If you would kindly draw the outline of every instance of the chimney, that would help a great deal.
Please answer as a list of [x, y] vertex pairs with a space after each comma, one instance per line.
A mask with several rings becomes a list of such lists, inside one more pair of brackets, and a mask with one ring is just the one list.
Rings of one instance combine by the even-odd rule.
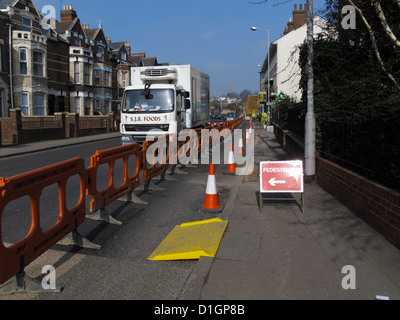
[[289, 18], [289, 22], [287, 24], [288, 29], [288, 33], [294, 30], [294, 24], [291, 18]]
[[283, 35], [284, 33], [284, 35], [288, 34], [288, 30], [286, 25], [285, 28]]
[[83, 30], [89, 30], [89, 24], [81, 24]]
[[106, 36], [105, 38], [106, 38], [107, 43], [111, 43], [111, 40], [110, 36]]
[[131, 49], [130, 42], [125, 42], [125, 46], [128, 52], [128, 55], [132, 54], [131, 53]]
[[61, 22], [70, 22], [74, 21], [75, 18], [77, 18], [77, 14], [73, 7], [74, 6], [64, 6], [62, 11], [61, 12]]
[[301, 9], [297, 10], [297, 6], [295, 3], [294, 7], [293, 16], [293, 30], [295, 30], [307, 23], [307, 7], [305, 3], [304, 8], [303, 10], [303, 4], [300, 4], [300, 8]]

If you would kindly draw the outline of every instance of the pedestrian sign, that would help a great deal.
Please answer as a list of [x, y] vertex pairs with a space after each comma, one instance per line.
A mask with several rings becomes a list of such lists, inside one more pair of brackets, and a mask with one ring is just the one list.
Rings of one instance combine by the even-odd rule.
[[[304, 194], [303, 171], [303, 162], [298, 160], [294, 161], [274, 161], [260, 162], [260, 213], [262, 212], [263, 200], [262, 193], [301, 193], [301, 208], [304, 213]], [[268, 200], [290, 200], [290, 198], [273, 198], [269, 197]]]
[[288, 192], [292, 193], [299, 192], [303, 192], [303, 170], [302, 161], [277, 161], [273, 162], [260, 162], [260, 188], [261, 192], [265, 193], [272, 192]]

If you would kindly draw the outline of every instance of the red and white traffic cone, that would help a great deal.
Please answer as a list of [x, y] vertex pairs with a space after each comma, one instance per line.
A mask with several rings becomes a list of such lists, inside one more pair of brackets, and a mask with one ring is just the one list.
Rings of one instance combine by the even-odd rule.
[[214, 166], [213, 163], [210, 163], [209, 173], [208, 178], [206, 192], [205, 199], [202, 207], [205, 209], [209, 209], [213, 210], [221, 208], [220, 207], [219, 201], [218, 199], [216, 183]]
[[243, 146], [243, 141], [242, 134], [241, 134], [239, 142], [238, 153], [244, 154], [242, 153], [244, 153]]
[[246, 144], [250, 142], [250, 131], [249, 133], [250, 129], [247, 129], [246, 132], [246, 138], [245, 142]]
[[227, 170], [225, 174], [231, 175], [235, 175], [236, 173], [236, 166], [234, 158], [234, 151], [232, 143], [231, 142], [230, 149], [230, 150], [228, 158], [228, 163]]

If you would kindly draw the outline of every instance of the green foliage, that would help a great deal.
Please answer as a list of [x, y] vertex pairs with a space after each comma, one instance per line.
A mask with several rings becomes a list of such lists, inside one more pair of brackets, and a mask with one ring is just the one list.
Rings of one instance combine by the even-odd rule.
[[282, 100], [278, 100], [278, 101], [275, 106], [274, 111], [274, 120], [280, 127], [284, 129], [288, 129], [287, 124], [288, 126], [288, 108], [296, 103], [297, 102], [293, 99], [289, 97], [289, 98]]
[[[386, 169], [382, 168], [381, 176], [396, 177], [400, 180], [400, 170], [397, 166], [400, 162], [400, 133], [398, 129], [400, 125], [400, 92], [388, 75], [389, 72], [400, 83], [400, 50], [387, 35], [383, 28], [376, 11], [370, 1], [354, 0], [355, 5], [360, 8], [371, 27], [377, 42], [377, 46], [386, 71], [382, 67], [377, 58], [369, 32], [358, 13], [356, 17], [357, 21], [356, 29], [344, 30], [341, 25], [342, 16], [339, 9], [350, 3], [346, 0], [327, 0], [325, 17], [329, 23], [329, 27], [324, 34], [317, 37], [314, 41], [314, 109], [317, 125], [317, 148], [321, 148], [323, 144], [322, 128], [329, 122], [352, 123], [357, 124], [356, 128], [363, 128], [362, 133], [357, 136], [360, 145], [365, 147], [356, 151], [363, 154], [351, 155], [351, 147], [348, 152], [349, 161], [362, 161], [358, 165], [368, 167], [377, 162], [385, 164]], [[400, 40], [400, 8], [397, 1], [380, 1], [387, 20], [394, 33]], [[304, 42], [300, 52], [300, 63], [302, 71], [300, 86], [303, 92], [303, 114], [306, 114], [307, 88], [307, 75], [306, 71], [307, 47]]]
[[[364, 121], [386, 112], [386, 109], [379, 108], [384, 100], [399, 93], [396, 88], [381, 67], [375, 55], [369, 33], [360, 18], [357, 14], [357, 26], [355, 30], [344, 30], [340, 24], [341, 18], [338, 12], [339, 0], [327, 0], [326, 17], [333, 27], [314, 41], [314, 59], [315, 113], [318, 120]], [[363, 8], [364, 15], [368, 16], [369, 22], [376, 32], [376, 36], [380, 52], [388, 71], [393, 74], [395, 78], [400, 79], [400, 49], [394, 46], [383, 30], [374, 8], [371, 7], [370, 1], [357, 1], [357, 5]], [[387, 18], [391, 23], [396, 31], [400, 28], [400, 7], [392, 1], [389, 9], [386, 5]], [[301, 50], [300, 58], [302, 69], [301, 87], [303, 91], [303, 101], [307, 101], [306, 93], [307, 89], [306, 70], [307, 48], [304, 43]], [[347, 5], [348, 1], [341, 1], [342, 5]]]

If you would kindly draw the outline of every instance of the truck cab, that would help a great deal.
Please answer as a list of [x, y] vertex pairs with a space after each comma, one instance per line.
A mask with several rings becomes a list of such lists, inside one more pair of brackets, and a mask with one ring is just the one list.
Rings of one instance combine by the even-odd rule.
[[[121, 122], [120, 129], [122, 137], [122, 144], [127, 144], [135, 142], [142, 143], [150, 136], [171, 135], [177, 134], [183, 129], [192, 129], [206, 126], [210, 109], [209, 104], [209, 91], [210, 85], [209, 76], [190, 65], [175, 65], [171, 66], [135, 67], [131, 69], [132, 77], [132, 85], [125, 89], [121, 110]], [[153, 129], [158, 129], [155, 133]]]
[[[142, 74], [143, 84], [131, 86], [125, 89], [121, 111], [121, 124], [122, 144], [127, 144], [135, 142], [139, 143], [143, 143], [149, 135], [153, 136], [162, 135], [171, 135], [177, 133], [185, 127], [185, 113], [190, 107], [189, 92], [173, 83], [163, 83], [164, 81], [169, 82], [174, 79], [173, 74], [167, 77], [158, 76], [156, 77], [147, 72]], [[157, 128], [157, 132], [148, 132]]]

